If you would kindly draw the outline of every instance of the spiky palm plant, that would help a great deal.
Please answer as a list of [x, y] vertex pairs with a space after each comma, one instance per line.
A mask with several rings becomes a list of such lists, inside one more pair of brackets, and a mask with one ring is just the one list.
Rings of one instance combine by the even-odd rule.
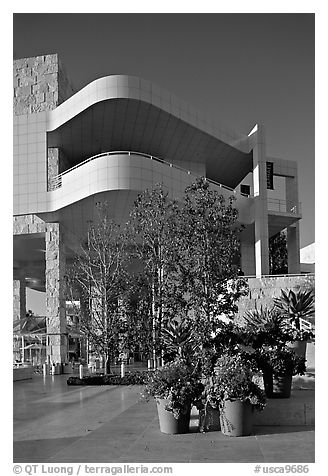
[[285, 317], [273, 308], [262, 307], [262, 304], [259, 309], [256, 306], [254, 310], [246, 311], [243, 316], [244, 322], [244, 328], [248, 334], [254, 348], [258, 348], [264, 345], [284, 345], [289, 340], [288, 331], [285, 319]]
[[175, 320], [170, 321], [172, 322], [168, 322], [164, 328], [162, 328], [161, 333], [162, 341], [168, 351], [180, 357], [184, 358], [188, 358], [193, 352], [196, 348], [195, 338], [191, 329], [188, 321], [183, 320], [179, 322]]
[[280, 312], [283, 317], [289, 319], [291, 325], [299, 331], [301, 327], [300, 320], [308, 317], [313, 316], [315, 310], [314, 305], [314, 295], [312, 290], [308, 291], [302, 290], [301, 289], [296, 292], [292, 290], [287, 291], [281, 290], [281, 296], [274, 299], [275, 308]]
[[249, 310], [244, 313], [243, 318], [247, 326], [251, 327], [255, 329], [264, 329], [268, 327], [280, 327], [283, 323], [283, 317], [272, 308], [268, 308], [261, 305], [259, 309], [256, 306], [254, 310]]

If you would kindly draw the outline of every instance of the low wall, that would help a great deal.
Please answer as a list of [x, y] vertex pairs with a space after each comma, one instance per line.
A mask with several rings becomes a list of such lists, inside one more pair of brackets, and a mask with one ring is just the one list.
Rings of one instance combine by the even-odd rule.
[[13, 381], [17, 381], [29, 379], [32, 379], [33, 375], [33, 367], [31, 366], [25, 366], [27, 367], [22, 367], [14, 368], [13, 371]]
[[257, 278], [246, 278], [249, 286], [249, 290], [248, 294], [240, 299], [238, 303], [238, 317], [240, 317], [248, 310], [254, 310], [256, 306], [259, 310], [260, 306], [269, 308], [273, 306], [274, 302], [274, 298], [280, 297], [282, 289], [287, 290], [291, 289], [295, 291], [301, 289], [314, 289], [315, 285], [315, 275], [298, 275], [296, 276], [277, 276]]

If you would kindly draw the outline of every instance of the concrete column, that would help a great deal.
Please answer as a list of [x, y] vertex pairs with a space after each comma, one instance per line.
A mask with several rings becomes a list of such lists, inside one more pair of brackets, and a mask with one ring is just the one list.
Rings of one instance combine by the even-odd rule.
[[63, 277], [64, 277], [66, 260], [64, 250], [63, 236], [58, 223], [47, 223], [46, 240], [46, 296], [47, 318], [47, 332], [48, 336], [47, 357], [51, 362], [60, 363], [67, 362], [68, 342], [66, 320], [66, 303], [65, 299]]
[[251, 276], [255, 275], [255, 252], [254, 245], [251, 243], [241, 242], [241, 249], [240, 247], [241, 255], [241, 268], [245, 276]]
[[287, 241], [288, 263], [288, 274], [300, 274], [300, 249], [299, 226], [299, 222], [296, 223], [288, 227], [287, 228]]
[[263, 274], [269, 274], [268, 223], [267, 192], [266, 165], [265, 135], [263, 126], [258, 126], [257, 135], [257, 139], [254, 145], [253, 152], [253, 179], [254, 201], [255, 233], [255, 268], [256, 276], [259, 277]]
[[16, 321], [26, 317], [26, 288], [25, 277], [21, 272], [19, 279], [14, 279], [13, 282], [13, 320]]
[[[288, 227], [287, 228], [287, 240], [288, 262], [288, 274], [300, 274], [300, 249], [299, 226], [299, 221], [298, 221]], [[286, 177], [285, 185], [286, 195], [286, 212], [295, 212], [300, 213], [299, 206], [298, 191], [297, 168], [296, 164], [292, 177]]]
[[286, 204], [286, 212], [301, 212], [298, 209], [299, 204], [298, 200], [298, 185], [297, 174], [297, 170], [296, 168], [294, 172], [295, 176], [291, 177], [286, 177], [285, 180], [285, 184]]

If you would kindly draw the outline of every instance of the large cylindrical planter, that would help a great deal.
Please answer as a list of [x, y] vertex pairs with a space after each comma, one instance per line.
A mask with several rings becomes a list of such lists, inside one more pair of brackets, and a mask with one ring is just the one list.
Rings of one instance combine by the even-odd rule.
[[246, 401], [236, 400], [224, 400], [220, 413], [220, 418], [221, 430], [224, 435], [233, 437], [246, 436], [250, 435], [252, 433], [253, 419], [253, 407], [250, 402]]
[[290, 398], [291, 392], [292, 379], [292, 375], [288, 374], [276, 375], [269, 371], [264, 371], [263, 376], [264, 385], [266, 396], [269, 398]]
[[173, 412], [165, 410], [165, 407], [169, 400], [166, 399], [156, 399], [159, 420], [160, 430], [162, 433], [169, 434], [176, 434], [187, 433], [189, 432], [190, 420], [191, 405], [187, 406], [184, 414], [183, 414], [177, 419], [174, 417]]

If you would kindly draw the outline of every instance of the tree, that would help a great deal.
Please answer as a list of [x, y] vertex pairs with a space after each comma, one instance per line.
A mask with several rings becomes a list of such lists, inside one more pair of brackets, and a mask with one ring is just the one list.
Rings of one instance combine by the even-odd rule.
[[[153, 352], [154, 358], [164, 346], [168, 351], [168, 339], [172, 334], [173, 327], [186, 329], [192, 325], [193, 334], [198, 340], [198, 346], [208, 338], [215, 329], [220, 315], [231, 316], [237, 311], [236, 300], [246, 292], [245, 281], [238, 278], [239, 236], [241, 229], [237, 222], [238, 212], [233, 206], [233, 197], [226, 202], [223, 196], [211, 188], [206, 179], [200, 178], [185, 190], [184, 197], [179, 201], [169, 199], [167, 194], [160, 185], [151, 191], [147, 190], [139, 196], [131, 215], [131, 236], [137, 244], [136, 255], [144, 263], [143, 274], [150, 290], [151, 304], [151, 317], [153, 324]], [[175, 343], [180, 342], [179, 337]]]
[[164, 303], [166, 294], [171, 285], [172, 277], [174, 270], [174, 257], [176, 252], [175, 245], [176, 235], [177, 201], [169, 199], [168, 194], [161, 185], [157, 185], [153, 190], [147, 190], [139, 195], [131, 212], [129, 225], [130, 237], [135, 245], [135, 255], [143, 264], [143, 275], [145, 280], [148, 284], [149, 293], [151, 304], [150, 312], [152, 324], [152, 352], [155, 363], [161, 349], [160, 342], [160, 331], [164, 317], [165, 309]]
[[151, 305], [151, 290], [149, 287], [144, 275], [141, 273], [130, 275], [129, 284], [127, 287], [124, 297], [127, 328], [125, 346], [131, 351], [136, 351], [148, 356], [152, 350], [152, 334]]
[[211, 331], [215, 331], [219, 316], [223, 314], [230, 317], [237, 311], [236, 300], [247, 291], [244, 280], [238, 278], [239, 240], [239, 234], [242, 228], [237, 222], [238, 214], [237, 209], [233, 207], [234, 197], [229, 198], [228, 203], [218, 191], [211, 189], [205, 178], [201, 178], [186, 189], [182, 206], [179, 213], [179, 244], [180, 256], [178, 261], [180, 281], [181, 286], [185, 289], [185, 296], [193, 315], [200, 339], [208, 337]]
[[[121, 232], [120, 228], [109, 216], [109, 211], [106, 203], [97, 206], [98, 212], [96, 222], [90, 225], [85, 241], [81, 244], [80, 251], [76, 255], [67, 277], [67, 293], [79, 316], [81, 330], [88, 339], [96, 354], [104, 356], [106, 373], [110, 373], [110, 360], [119, 352], [119, 344], [124, 334], [127, 330], [127, 325], [123, 299], [128, 279], [127, 267], [128, 259], [125, 234]], [[80, 300], [81, 306], [75, 306], [78, 296]]]
[[269, 262], [270, 274], [288, 274], [288, 256], [287, 243], [286, 232], [282, 231], [273, 236], [269, 240]]

